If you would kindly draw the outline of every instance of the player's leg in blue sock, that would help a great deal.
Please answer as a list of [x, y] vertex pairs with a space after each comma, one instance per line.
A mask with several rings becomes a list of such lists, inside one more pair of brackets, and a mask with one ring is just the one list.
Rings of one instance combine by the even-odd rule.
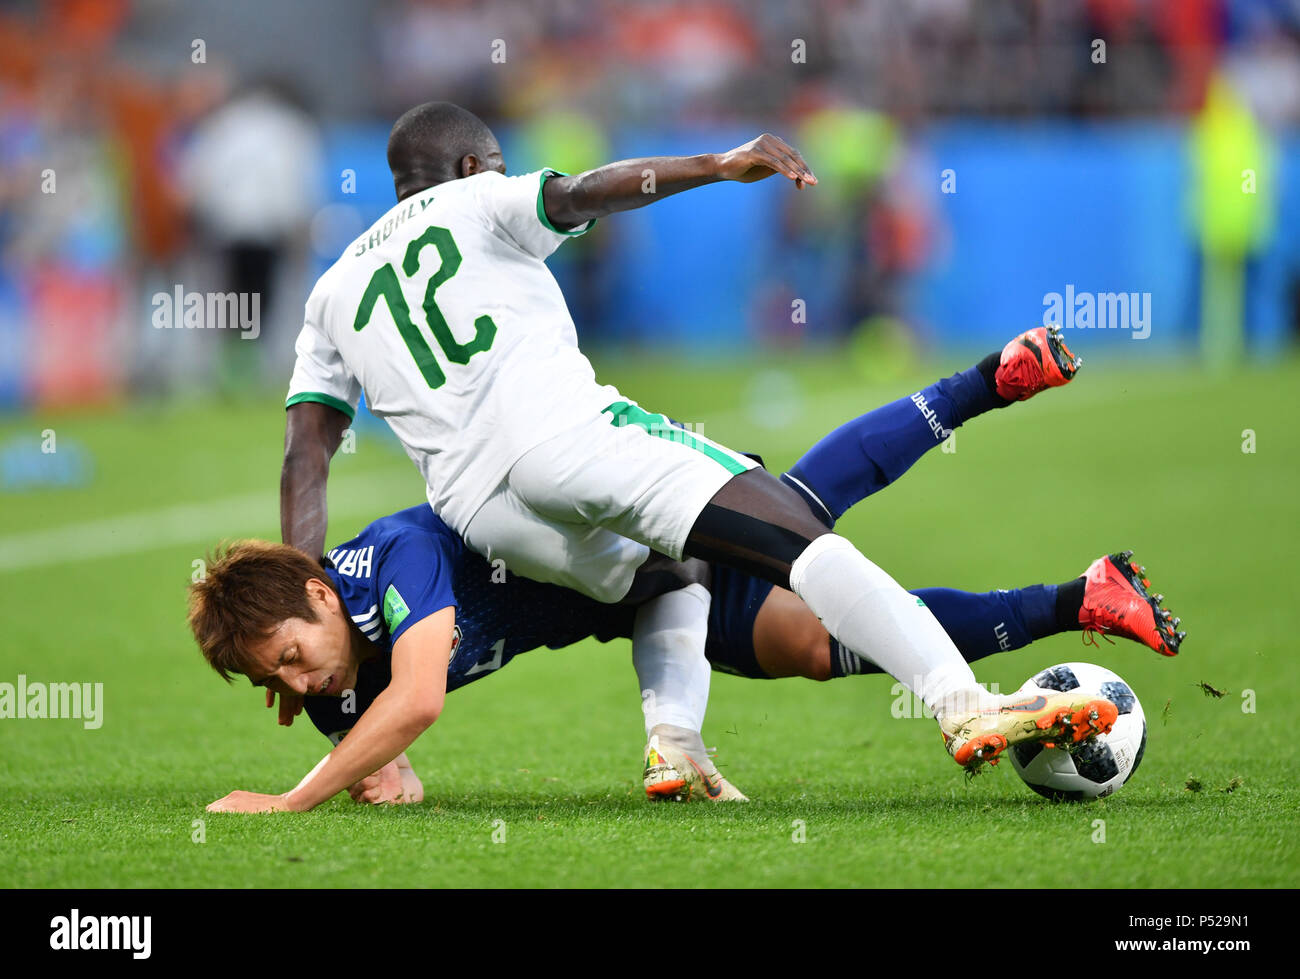
[[947, 439], [955, 427], [984, 412], [1010, 403], [996, 394], [994, 380], [1000, 354], [992, 354], [975, 366], [929, 386], [914, 395], [894, 401], [846, 423], [819, 441], [781, 479], [803, 496], [816, 515], [830, 527], [852, 505], [890, 484], [908, 470], [925, 452]]
[[[1065, 585], [1035, 585], [1019, 589], [974, 593], [944, 588], [925, 588], [912, 591], [930, 610], [968, 662], [1002, 651], [1018, 649], [1037, 639], [1078, 628], [1078, 610], [1082, 597], [1082, 587], [1072, 582]], [[836, 677], [858, 673], [880, 672], [873, 665], [840, 649], [838, 643], [831, 638], [831, 676]]]

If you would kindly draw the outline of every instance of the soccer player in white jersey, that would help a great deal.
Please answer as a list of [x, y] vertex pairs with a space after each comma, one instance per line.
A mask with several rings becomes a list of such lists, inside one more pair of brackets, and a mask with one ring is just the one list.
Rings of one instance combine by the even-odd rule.
[[[974, 770], [1017, 741], [1059, 739], [1067, 728], [1107, 729], [1115, 710], [1067, 716], [1050, 696], [1032, 708], [986, 692], [928, 608], [812, 515], [800, 495], [745, 457], [673, 425], [595, 380], [558, 287], [543, 260], [567, 237], [587, 231], [596, 219], [721, 180], [753, 182], [779, 173], [801, 188], [817, 181], [797, 151], [769, 133], [728, 152], [620, 161], [572, 177], [549, 170], [509, 178], [497, 139], [480, 119], [456, 105], [434, 102], [407, 111], [393, 127], [387, 150], [399, 203], [354, 242], [321, 278], [309, 298], [289, 394], [280, 501], [285, 542], [318, 557], [325, 540], [327, 467], [364, 389], [370, 410], [387, 421], [426, 480], [431, 507], [474, 549], [518, 574], [571, 587], [598, 600], [640, 602], [632, 653], [647, 706], [647, 729], [665, 772], [646, 771], [646, 783], [691, 772], [713, 784], [700, 735], [710, 672], [704, 652], [710, 598], [687, 565], [679, 566], [673, 589], [647, 600], [633, 586], [652, 549], [669, 558], [718, 562], [794, 590], [844, 647], [906, 681], [940, 720], [949, 752], [959, 764]], [[327, 798], [394, 759], [414, 738], [400, 711], [420, 711], [419, 694], [392, 699], [322, 764], [311, 789]], [[394, 651], [394, 675], [424, 676], [428, 659], [446, 661], [453, 636], [427, 638]]]

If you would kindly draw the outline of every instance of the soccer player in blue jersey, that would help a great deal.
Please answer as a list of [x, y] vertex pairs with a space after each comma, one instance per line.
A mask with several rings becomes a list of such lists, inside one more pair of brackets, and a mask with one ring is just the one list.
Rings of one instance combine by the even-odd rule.
[[[254, 541], [240, 542], [210, 564], [207, 578], [193, 586], [190, 623], [208, 662], [224, 677], [241, 673], [268, 690], [268, 707], [279, 693], [281, 723], [289, 723], [304, 703], [312, 722], [342, 751], [346, 733], [371, 716], [414, 703], [419, 708], [391, 762], [349, 790], [359, 801], [415, 801], [423, 792], [403, 750], [441, 711], [445, 693], [496, 671], [521, 652], [544, 646], [558, 648], [592, 635], [602, 640], [633, 635], [634, 609], [600, 603], [568, 589], [515, 576], [471, 551], [425, 504], [380, 519], [328, 554], [325, 568], [290, 547]], [[1174, 656], [1184, 635], [1127, 552], [1100, 557], [1084, 575], [1060, 586], [1042, 585], [977, 594], [939, 588], [915, 590], [968, 661], [1072, 628], [1123, 636]], [[783, 478], [829, 528], [847, 508], [901, 476], [919, 457], [971, 417], [1016, 399], [999, 396], [995, 355], [976, 366], [849, 422], [821, 440]], [[821, 680], [875, 670], [840, 646], [795, 594], [740, 572], [716, 566], [706, 649], [712, 668], [749, 677], [803, 676]], [[743, 799], [720, 775], [688, 770], [691, 761], [674, 757], [677, 779], [656, 782], [659, 796]], [[236, 792], [212, 804], [214, 810], [302, 809], [315, 805], [310, 776], [282, 797]], [[423, 635], [443, 637], [440, 658], [403, 656]]]

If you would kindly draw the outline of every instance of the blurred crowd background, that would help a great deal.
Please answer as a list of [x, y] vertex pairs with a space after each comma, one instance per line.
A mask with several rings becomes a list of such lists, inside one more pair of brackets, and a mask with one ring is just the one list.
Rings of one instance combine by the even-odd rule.
[[[0, 407], [100, 402], [132, 395], [182, 396], [285, 386], [304, 299], [316, 275], [394, 201], [383, 150], [391, 120], [415, 102], [444, 98], [474, 109], [498, 131], [512, 173], [548, 166], [571, 172], [627, 156], [724, 150], [770, 130], [799, 146], [822, 184], [798, 193], [787, 182], [713, 188], [603, 222], [597, 232], [565, 245], [552, 261], [587, 346], [714, 355], [839, 344], [986, 349], [1043, 319], [1048, 294], [1072, 292], [1148, 295], [1149, 336], [1124, 328], [1096, 331], [1076, 346], [1131, 356], [1199, 353], [1215, 364], [1274, 354], [1292, 343], [1300, 313], [1300, 0], [641, 0], [310, 0], [33, 0], [0, 10]], [[233, 331], [163, 328], [160, 298], [212, 292], [257, 295], [261, 327], [251, 343]]]

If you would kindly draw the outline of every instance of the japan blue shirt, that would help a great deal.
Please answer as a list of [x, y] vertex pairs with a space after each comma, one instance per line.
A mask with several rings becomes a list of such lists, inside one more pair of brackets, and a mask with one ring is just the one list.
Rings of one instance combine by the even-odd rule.
[[392, 645], [417, 621], [452, 606], [456, 620], [447, 681], [448, 692], [496, 671], [520, 653], [543, 646], [558, 649], [593, 635], [602, 640], [630, 636], [634, 612], [628, 608], [602, 604], [570, 590], [518, 577], [467, 548], [460, 538], [424, 503], [374, 521], [355, 538], [329, 551], [327, 571], [352, 621], [376, 651], [360, 665], [355, 697], [306, 697], [305, 708], [314, 725], [336, 743], [390, 681]]

